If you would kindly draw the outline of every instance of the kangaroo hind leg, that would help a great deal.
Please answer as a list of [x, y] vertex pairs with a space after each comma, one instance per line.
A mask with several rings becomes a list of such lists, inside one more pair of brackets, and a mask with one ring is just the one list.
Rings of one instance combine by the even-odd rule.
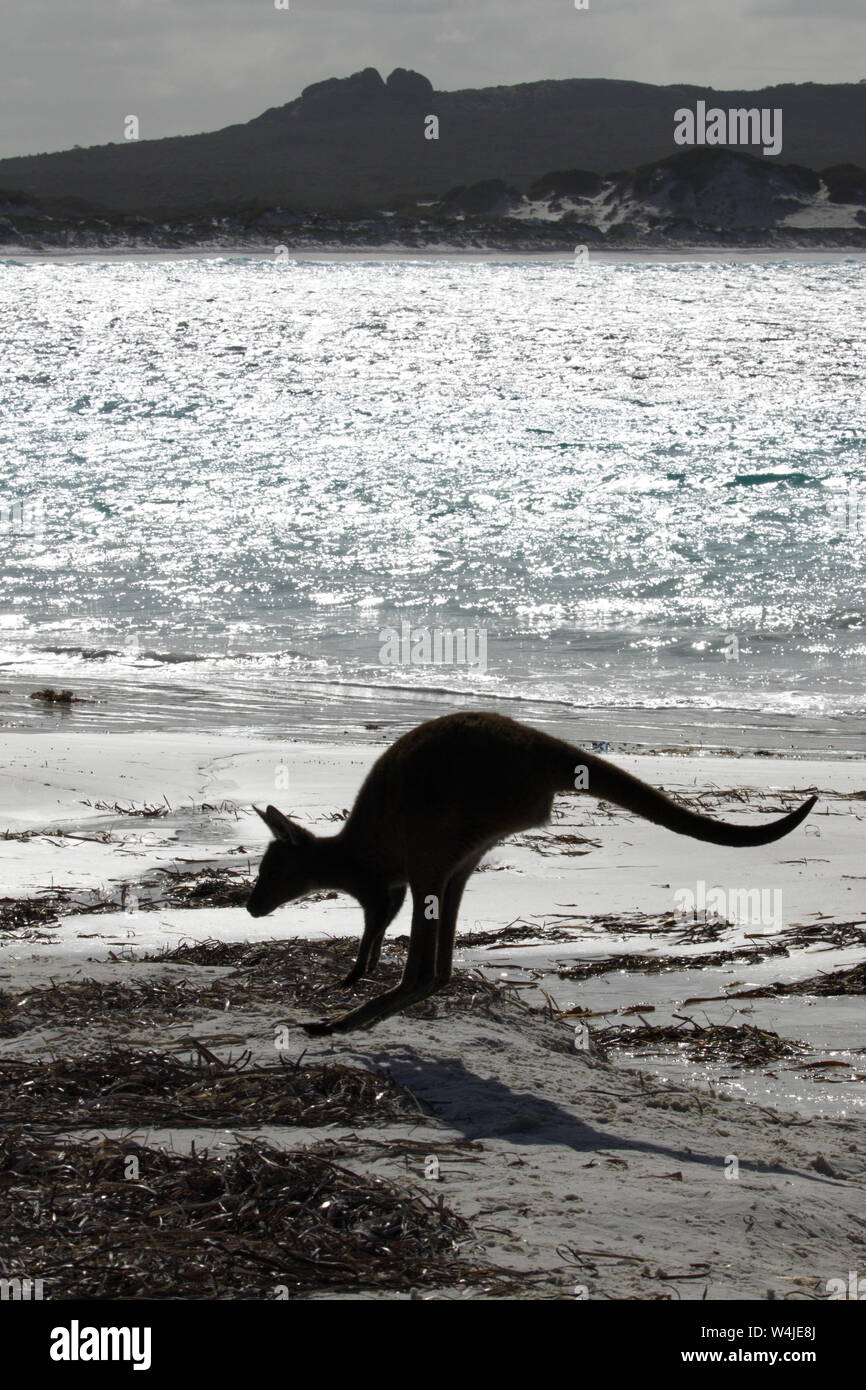
[[427, 997], [435, 988], [437, 941], [439, 922], [444, 900], [446, 883], [439, 879], [433, 884], [429, 883], [432, 875], [424, 882], [416, 881], [412, 883], [413, 913], [409, 947], [403, 975], [400, 984], [337, 1018], [304, 1025], [306, 1031], [312, 1036], [349, 1031], [361, 1027], [368, 1027]]
[[453, 954], [459, 908], [467, 881], [479, 863], [482, 855], [477, 855], [454, 873], [448, 882], [437, 937], [435, 977], [435, 987], [438, 989], [450, 982], [452, 971]]

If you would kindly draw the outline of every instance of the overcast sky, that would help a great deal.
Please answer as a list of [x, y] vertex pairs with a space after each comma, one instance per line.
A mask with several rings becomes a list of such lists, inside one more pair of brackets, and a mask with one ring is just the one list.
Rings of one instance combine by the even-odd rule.
[[866, 0], [589, 0], [588, 10], [576, 10], [574, 0], [289, 0], [289, 9], [276, 9], [275, 0], [0, 0], [0, 157], [122, 140], [124, 117], [138, 115], [142, 139], [215, 130], [294, 99], [311, 82], [373, 66], [385, 76], [398, 65], [426, 74], [439, 90], [579, 76], [622, 78], [658, 83], [687, 82], [719, 88], [752, 88], [788, 81], [840, 82], [866, 78]]

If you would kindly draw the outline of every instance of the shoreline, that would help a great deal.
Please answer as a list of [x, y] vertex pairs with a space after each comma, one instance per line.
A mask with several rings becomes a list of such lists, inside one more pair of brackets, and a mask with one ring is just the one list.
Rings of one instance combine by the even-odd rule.
[[[0, 669], [0, 694], [4, 698], [0, 733], [46, 735], [64, 730], [70, 733], [197, 735], [207, 730], [225, 737], [308, 740], [326, 745], [345, 738], [376, 744], [391, 740], [420, 722], [459, 709], [487, 709], [532, 723], [580, 745], [603, 741], [622, 753], [766, 758], [800, 760], [818, 756], [840, 762], [866, 758], [866, 716], [860, 714], [786, 713], [763, 709], [674, 705], [662, 706], [587, 703], [431, 687], [383, 686], [364, 682], [297, 680], [276, 674], [256, 683], [161, 680], [107, 680], [94, 677], [4, 674]], [[76, 700], [70, 704], [32, 699], [33, 691], [73, 689]]]
[[[250, 246], [245, 243], [227, 243], [217, 248], [205, 246], [153, 247], [128, 246], [93, 248], [71, 247], [28, 248], [0, 244], [0, 261], [64, 262], [135, 259], [150, 260], [194, 259], [219, 260], [228, 258], [261, 259], [280, 264], [344, 258], [355, 261], [451, 259], [524, 263], [531, 259], [575, 265], [573, 249], [536, 247], [532, 248], [463, 247], [447, 245], [414, 248], [398, 245], [373, 248], [340, 244], [290, 247], [286, 256], [277, 256], [275, 245]], [[686, 262], [718, 262], [765, 263], [776, 261], [834, 262], [866, 259], [866, 248], [855, 246], [802, 247], [766, 246], [732, 247], [721, 243], [716, 246], [701, 244], [690, 247], [604, 247], [590, 246], [587, 261], [619, 263]]]

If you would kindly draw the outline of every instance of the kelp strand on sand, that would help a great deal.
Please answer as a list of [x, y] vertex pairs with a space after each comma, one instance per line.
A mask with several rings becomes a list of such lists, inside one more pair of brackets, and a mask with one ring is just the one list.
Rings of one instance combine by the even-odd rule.
[[[14, 994], [0, 991], [0, 1038], [15, 1036], [37, 1027], [61, 1026], [85, 1029], [93, 1036], [98, 1028], [159, 1029], [183, 1019], [239, 1010], [269, 1014], [275, 1025], [295, 1008], [317, 1010], [336, 1005], [342, 994], [335, 987], [352, 962], [358, 947], [356, 938], [341, 938], [317, 943], [303, 939], [252, 944], [212, 940], [126, 961], [132, 971], [122, 979], [76, 980]], [[492, 1010], [503, 996], [516, 999], [516, 989], [507, 982], [491, 982], [479, 971], [455, 975], [447, 990], [412, 1007], [411, 1016], [432, 1016], [457, 1009]], [[363, 999], [400, 978], [405, 941], [387, 941], [377, 978], [361, 981], [353, 988], [353, 998]], [[221, 967], [206, 973], [185, 974], [170, 967]], [[144, 964], [150, 972], [137, 980], [133, 972]], [[153, 970], [154, 964], [167, 966], [165, 974]]]
[[316, 1153], [279, 1150], [262, 1139], [242, 1140], [225, 1157], [172, 1153], [117, 1139], [94, 1144], [44, 1140], [15, 1129], [0, 1140], [0, 1231], [4, 1248], [4, 1278], [29, 1277], [37, 1270], [48, 1299], [270, 1299], [365, 1289], [410, 1293], [416, 1289], [453, 1286], [501, 1294], [516, 1287], [509, 1273], [463, 1258], [473, 1239], [469, 1224], [447, 1208], [442, 1199], [382, 1179], [361, 1176]]
[[[366, 1070], [335, 1063], [279, 1063], [270, 1067], [252, 1066], [248, 1053], [231, 1062], [220, 1061], [205, 1044], [200, 1043], [198, 1065], [158, 1053], [116, 1049], [89, 1056], [58, 1057], [49, 1061], [0, 1058], [0, 1109], [4, 1124], [91, 1127], [184, 1127], [257, 1128], [263, 1124], [293, 1126], [385, 1124], [417, 1118], [417, 1105], [391, 1081]], [[171, 1045], [178, 1051], [195, 1051], [196, 1038], [177, 1040]]]
[[783, 1038], [771, 1031], [747, 1025], [701, 1025], [691, 1019], [675, 1024], [653, 1026], [649, 1025], [637, 1026], [617, 1025], [594, 1030], [592, 1036], [594, 1043], [604, 1055], [615, 1049], [640, 1050], [651, 1053], [673, 1046], [691, 1061], [735, 1062], [745, 1067], [758, 1067], [782, 1058], [803, 1056], [809, 1050], [801, 1043]]

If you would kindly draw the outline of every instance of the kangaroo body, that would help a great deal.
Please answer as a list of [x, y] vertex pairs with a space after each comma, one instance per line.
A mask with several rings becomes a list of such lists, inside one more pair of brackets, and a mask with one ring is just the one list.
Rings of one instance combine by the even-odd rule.
[[369, 1026], [428, 996], [450, 980], [458, 909], [467, 880], [485, 853], [502, 838], [548, 822], [556, 793], [581, 789], [673, 831], [712, 843], [745, 847], [764, 845], [783, 837], [803, 821], [817, 799], [812, 797], [791, 814], [763, 826], [734, 826], [681, 808], [662, 793], [610, 763], [553, 736], [494, 713], [458, 713], [428, 721], [399, 738], [373, 765], [339, 834], [324, 839], [313, 835], [270, 806], [260, 814], [274, 834], [247, 905], [252, 916], [264, 915], [285, 902], [320, 888], [336, 888], [353, 894], [364, 909], [364, 929], [356, 964], [342, 983], [347, 986], [376, 969], [383, 937], [411, 888], [413, 911], [409, 950], [401, 984], [336, 1019], [307, 1025], [309, 1033], [327, 1033]]

